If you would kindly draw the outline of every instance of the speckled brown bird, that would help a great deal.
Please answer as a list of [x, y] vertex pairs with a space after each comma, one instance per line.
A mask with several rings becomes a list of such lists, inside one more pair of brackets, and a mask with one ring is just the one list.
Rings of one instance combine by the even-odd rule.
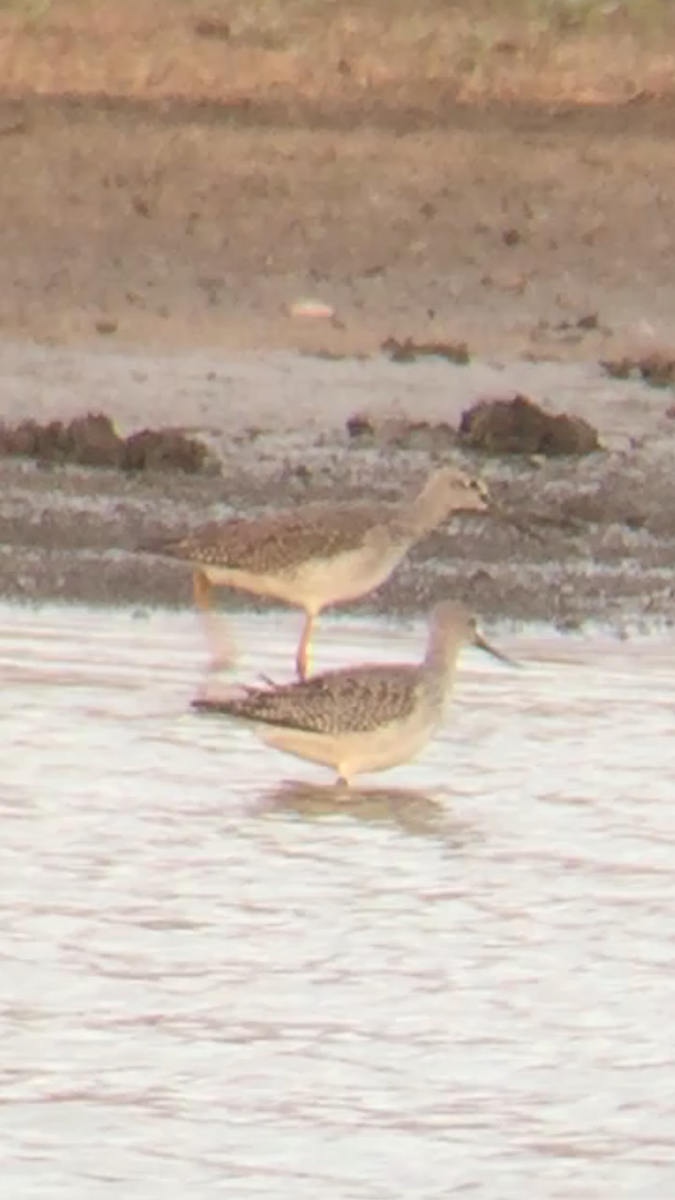
[[266, 688], [245, 688], [243, 694], [218, 699], [200, 698], [192, 703], [198, 711], [223, 715], [249, 725], [263, 742], [297, 757], [331, 767], [338, 771], [338, 783], [348, 785], [355, 775], [384, 770], [408, 761], [426, 745], [443, 717], [445, 701], [454, 679], [459, 652], [464, 643], [471, 643], [507, 663], [511, 661], [487, 643], [478, 630], [475, 619], [463, 604], [446, 600], [435, 607], [431, 617], [426, 654], [421, 664], [365, 665], [326, 672], [300, 682]]
[[[189, 562], [193, 568], [193, 599], [206, 618], [210, 611], [211, 586], [227, 586], [285, 602], [304, 610], [305, 620], [296, 655], [298, 678], [307, 678], [309, 646], [314, 624], [323, 608], [363, 596], [383, 584], [413, 545], [440, 524], [450, 513], [461, 511], [487, 511], [491, 505], [485, 484], [447, 465], [433, 472], [416, 498], [395, 504], [375, 501], [360, 503], [309, 503], [293, 509], [255, 518], [214, 521], [187, 535], [142, 547], [145, 551]], [[217, 654], [214, 666], [227, 665]]]

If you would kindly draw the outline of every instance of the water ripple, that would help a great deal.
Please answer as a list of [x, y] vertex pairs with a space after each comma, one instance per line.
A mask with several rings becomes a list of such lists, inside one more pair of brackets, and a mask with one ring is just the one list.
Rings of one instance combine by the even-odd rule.
[[[191, 614], [154, 614], [148, 619], [71, 608], [5, 609], [0, 624], [3, 745], [0, 862], [0, 1122], [4, 1179], [13, 1198], [167, 1200], [174, 1196], [375, 1200], [404, 1195], [433, 1200], [460, 1193], [510, 1200], [533, 1188], [541, 1200], [666, 1196], [675, 1184], [675, 972], [675, 808], [671, 800], [673, 651], [667, 640], [563, 639], [551, 633], [501, 639], [527, 666], [508, 672], [467, 652], [447, 729], [415, 764], [369, 782], [347, 801], [336, 798], [326, 774], [261, 749], [248, 733], [189, 713], [205, 654]], [[322, 625], [318, 664], [417, 655], [421, 630], [345, 620]], [[241, 643], [254, 648], [245, 670], [288, 676], [298, 621], [292, 615], [236, 618]]]

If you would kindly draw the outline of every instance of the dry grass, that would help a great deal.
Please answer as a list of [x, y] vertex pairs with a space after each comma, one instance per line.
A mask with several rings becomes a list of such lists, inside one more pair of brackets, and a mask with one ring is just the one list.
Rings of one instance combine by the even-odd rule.
[[405, 0], [210, 0], [116, 0], [0, 0], [0, 96], [98, 94], [139, 99], [179, 98], [209, 102], [288, 99], [334, 103], [370, 95], [380, 96], [393, 106], [435, 107], [440, 98], [461, 100], [510, 99], [549, 102], [622, 102], [640, 95], [666, 95], [674, 89], [675, 55], [672, 51], [675, 16], [667, 0], [638, 0], [601, 4], [594, 0]]

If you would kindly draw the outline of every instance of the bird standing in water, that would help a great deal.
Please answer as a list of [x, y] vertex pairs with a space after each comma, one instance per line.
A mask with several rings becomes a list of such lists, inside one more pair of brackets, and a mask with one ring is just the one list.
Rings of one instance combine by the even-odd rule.
[[451, 600], [439, 603], [431, 614], [426, 655], [420, 664], [362, 665], [318, 674], [304, 681], [264, 688], [246, 688], [241, 695], [192, 701], [198, 711], [226, 716], [250, 726], [263, 742], [299, 758], [334, 768], [338, 774], [337, 782], [347, 786], [357, 774], [385, 770], [410, 760], [427, 744], [443, 718], [446, 699], [454, 681], [461, 645], [469, 643], [507, 663], [511, 661], [490, 645], [479, 633], [474, 616], [463, 605]]
[[493, 507], [484, 483], [446, 465], [433, 472], [416, 498], [402, 502], [312, 503], [256, 518], [215, 521], [185, 536], [156, 542], [142, 548], [149, 552], [189, 562], [193, 569], [193, 595], [206, 623], [214, 657], [213, 669], [231, 665], [233, 657], [230, 649], [224, 650], [218, 629], [212, 624], [211, 587], [224, 585], [277, 600], [304, 610], [305, 620], [296, 655], [296, 672], [302, 681], [309, 675], [310, 643], [315, 622], [325, 607], [359, 598], [383, 584], [412, 547], [453, 512], [487, 512]]

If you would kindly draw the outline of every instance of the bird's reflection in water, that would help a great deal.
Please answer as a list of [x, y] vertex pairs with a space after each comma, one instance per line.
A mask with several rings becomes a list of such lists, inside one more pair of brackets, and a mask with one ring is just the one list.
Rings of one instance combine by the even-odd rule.
[[255, 810], [263, 816], [293, 815], [310, 820], [337, 818], [349, 818], [369, 824], [391, 825], [410, 835], [436, 837], [440, 836], [461, 839], [464, 828], [449, 808], [451, 794], [437, 788], [433, 796], [415, 789], [381, 786], [344, 788], [339, 786], [314, 784], [305, 781], [287, 780], [262, 796]]

